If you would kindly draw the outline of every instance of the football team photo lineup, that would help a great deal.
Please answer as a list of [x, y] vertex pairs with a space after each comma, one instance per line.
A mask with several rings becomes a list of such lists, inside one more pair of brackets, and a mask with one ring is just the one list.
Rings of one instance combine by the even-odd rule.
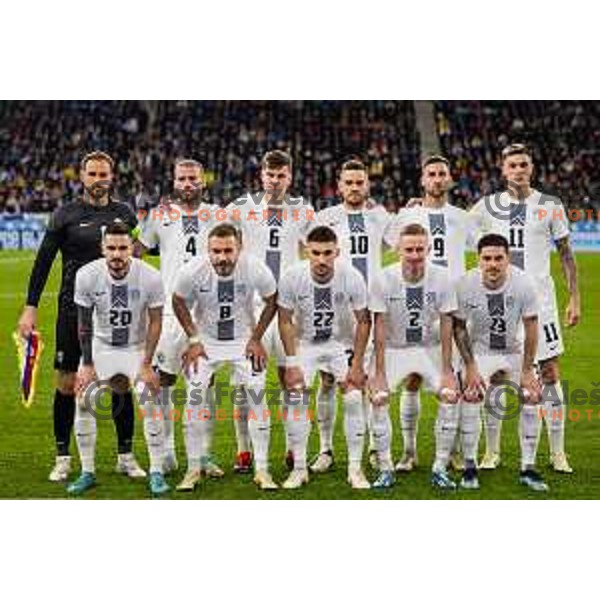
[[599, 315], [600, 269], [600, 156], [594, 144], [600, 135], [600, 102], [568, 101], [69, 101], [0, 101], [0, 239], [3, 402], [0, 406], [0, 498], [173, 499], [586, 499], [600, 497], [600, 480], [593, 442], [600, 433]]

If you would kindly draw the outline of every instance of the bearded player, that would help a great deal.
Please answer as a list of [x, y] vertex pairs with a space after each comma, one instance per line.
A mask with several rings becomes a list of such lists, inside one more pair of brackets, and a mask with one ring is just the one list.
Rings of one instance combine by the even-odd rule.
[[[316, 218], [318, 224], [325, 225], [334, 230], [339, 241], [341, 258], [350, 262], [362, 275], [367, 285], [382, 269], [383, 254], [385, 247], [393, 248], [396, 242], [397, 232], [395, 216], [389, 213], [382, 207], [369, 200], [370, 184], [366, 165], [359, 160], [352, 159], [342, 165], [338, 182], [338, 189], [343, 201], [337, 205], [318, 212]], [[333, 433], [335, 424], [336, 400], [332, 376], [325, 374], [321, 379], [321, 384], [317, 396], [317, 416], [320, 438], [320, 453], [310, 467], [313, 472], [325, 472], [333, 466]]]
[[[302, 248], [307, 231], [314, 222], [314, 211], [309, 203], [301, 197], [292, 197], [289, 192], [293, 174], [293, 165], [291, 156], [286, 152], [279, 150], [266, 152], [261, 162], [261, 175], [262, 191], [257, 194], [248, 194], [232, 202], [227, 208], [229, 219], [241, 229], [244, 251], [268, 267], [277, 283], [285, 272], [302, 258]], [[234, 469], [239, 473], [249, 473], [253, 465], [247, 416], [250, 405], [247, 403], [239, 405], [240, 417], [234, 421], [238, 448]], [[279, 380], [282, 388], [284, 384], [285, 356], [278, 330], [277, 320], [274, 320], [262, 339], [269, 356], [274, 358], [277, 364]], [[293, 466], [293, 455], [289, 451], [285, 456], [289, 467]], [[256, 311], [258, 316], [261, 309], [261, 302], [258, 297]]]
[[[559, 358], [563, 351], [563, 344], [554, 281], [551, 275], [550, 259], [553, 246], [557, 248], [567, 286], [569, 298], [565, 313], [565, 322], [568, 328], [577, 325], [581, 315], [576, 263], [569, 239], [569, 224], [562, 202], [556, 197], [547, 195], [531, 187], [534, 166], [532, 151], [523, 144], [511, 144], [502, 151], [502, 173], [507, 182], [507, 189], [502, 193], [482, 198], [472, 209], [482, 231], [499, 233], [509, 241], [511, 263], [521, 269], [532, 278], [539, 296], [539, 313], [538, 318], [539, 336], [537, 361], [542, 381], [542, 408], [547, 428], [550, 452], [550, 462], [554, 470], [561, 473], [572, 473], [564, 448], [565, 406], [563, 391], [560, 382]], [[500, 439], [502, 419], [496, 414], [485, 411], [486, 452], [480, 468], [494, 470], [500, 463]], [[502, 405], [506, 400], [500, 397], [499, 401]]]
[[[70, 441], [75, 415], [75, 382], [81, 356], [81, 350], [77, 329], [77, 310], [74, 300], [75, 276], [80, 267], [102, 256], [102, 235], [106, 227], [115, 222], [124, 222], [133, 231], [137, 226], [137, 219], [128, 205], [115, 199], [112, 194], [114, 163], [113, 158], [104, 152], [96, 151], [85, 155], [80, 164], [80, 176], [84, 191], [81, 198], [63, 205], [53, 212], [30, 274], [26, 305], [18, 322], [18, 332], [26, 339], [37, 326], [39, 302], [56, 255], [60, 251], [62, 258], [62, 275], [58, 301], [55, 344], [56, 348], [54, 364], [56, 379], [53, 407], [56, 460], [49, 477], [51, 482], [65, 482], [71, 471]], [[145, 472], [139, 467], [132, 452], [132, 443], [134, 432], [134, 411], [132, 394], [128, 390], [125, 394], [112, 393], [112, 413], [118, 440], [118, 458], [116, 470], [131, 477], [145, 477]]]
[[[177, 377], [181, 371], [182, 357], [187, 346], [185, 334], [175, 316], [171, 303], [171, 298], [175, 281], [182, 268], [192, 260], [206, 255], [207, 233], [214, 224], [214, 207], [202, 201], [204, 186], [204, 172], [202, 164], [192, 159], [181, 159], [175, 163], [172, 195], [160, 205], [149, 212], [142, 224], [140, 236], [137, 243], [136, 254], [141, 255], [150, 249], [158, 247], [160, 251], [160, 270], [166, 294], [162, 331], [155, 358], [159, 371], [161, 390], [161, 409], [163, 413], [165, 432], [165, 446], [164, 469], [166, 473], [177, 469], [175, 438], [175, 423], [170, 417], [173, 406], [172, 400]], [[224, 472], [210, 460], [205, 466], [210, 476], [221, 477]]]

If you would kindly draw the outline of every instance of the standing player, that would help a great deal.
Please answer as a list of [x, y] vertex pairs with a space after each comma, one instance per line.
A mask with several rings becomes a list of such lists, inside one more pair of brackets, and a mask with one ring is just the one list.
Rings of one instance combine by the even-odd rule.
[[[483, 231], [491, 231], [501, 234], [509, 240], [511, 263], [522, 269], [533, 279], [539, 295], [539, 338], [537, 358], [543, 384], [542, 402], [548, 434], [551, 464], [556, 472], [571, 473], [572, 469], [569, 464], [564, 450], [564, 399], [560, 379], [558, 358], [564, 352], [554, 284], [550, 269], [550, 258], [553, 245], [557, 247], [570, 296], [564, 317], [568, 327], [576, 326], [580, 318], [580, 300], [575, 259], [570, 245], [568, 220], [561, 201], [555, 197], [545, 195], [531, 187], [533, 163], [531, 150], [522, 144], [512, 144], [502, 151], [502, 173], [507, 182], [507, 190], [495, 196], [484, 197], [472, 209]], [[486, 453], [480, 468], [495, 469], [500, 462], [500, 446], [501, 420], [489, 411], [485, 413], [486, 421]], [[497, 401], [502, 404], [505, 400], [500, 396]]]
[[[286, 355], [286, 387], [289, 392], [309, 387], [317, 371], [328, 373], [341, 388], [344, 399], [344, 422], [348, 451], [348, 482], [354, 489], [366, 489], [370, 486], [361, 468], [366, 422], [361, 389], [364, 385], [365, 377], [363, 368], [364, 354], [370, 331], [370, 319], [367, 307], [367, 289], [361, 274], [346, 262], [335, 262], [339, 252], [336, 233], [328, 227], [317, 226], [307, 236], [308, 261], [294, 267], [285, 273], [280, 282], [279, 291], [279, 328]], [[306, 451], [310, 427], [306, 404], [302, 402], [297, 406], [299, 419], [291, 416], [292, 406], [289, 407], [286, 423], [290, 445], [294, 458], [294, 468], [282, 487], [294, 490], [309, 481], [306, 466]], [[355, 322], [355, 339], [352, 343]]]
[[369, 307], [374, 314], [374, 329], [375, 355], [374, 376], [370, 384], [373, 405], [372, 422], [373, 436], [378, 455], [380, 474], [373, 486], [377, 488], [391, 487], [394, 481], [391, 454], [391, 426], [386, 398], [409, 377], [419, 386], [423, 383], [440, 398], [436, 426], [436, 453], [432, 473], [432, 485], [444, 489], [452, 489], [457, 486], [448, 476], [446, 468], [458, 425], [458, 409], [455, 377], [452, 368], [452, 314], [456, 309], [456, 298], [445, 268], [427, 264], [429, 243], [427, 230], [419, 224], [410, 224], [401, 231], [398, 249], [401, 262], [387, 267], [378, 276], [374, 277], [370, 288]]
[[[467, 246], [474, 235], [474, 218], [466, 211], [449, 203], [449, 190], [453, 184], [448, 159], [439, 155], [431, 155], [423, 160], [421, 182], [424, 192], [424, 197], [418, 200], [418, 204], [401, 210], [398, 214], [399, 230], [411, 223], [420, 223], [428, 230], [431, 247], [428, 257], [430, 263], [446, 269], [451, 283], [456, 281], [466, 272], [465, 263]], [[400, 400], [400, 422], [404, 445], [404, 455], [395, 467], [399, 471], [411, 471], [416, 462], [417, 450], [417, 433], [420, 410], [420, 398], [418, 381], [408, 376], [402, 390]]]
[[75, 420], [75, 430], [82, 468], [81, 476], [66, 488], [69, 493], [79, 495], [96, 484], [95, 468], [96, 423], [93, 396], [90, 386], [95, 381], [108, 382], [113, 390], [118, 394], [131, 393], [132, 382], [138, 381], [137, 388], [142, 394], [154, 398], [150, 406], [144, 404], [144, 429], [150, 457], [149, 487], [153, 495], [160, 495], [170, 490], [162, 474], [163, 447], [164, 443], [162, 421], [155, 418], [154, 400], [158, 391], [158, 379], [152, 367], [154, 352], [160, 336], [164, 295], [159, 273], [153, 268], [140, 260], [132, 258], [133, 245], [128, 226], [123, 223], [113, 223], [107, 226], [103, 242], [104, 258], [96, 260], [79, 269], [76, 276], [74, 300], [77, 306], [82, 363], [78, 373], [78, 395]]
[[[207, 233], [214, 224], [213, 220], [214, 212], [213, 206], [202, 202], [204, 184], [202, 164], [192, 159], [182, 159], [175, 163], [173, 192], [168, 201], [151, 210], [142, 225], [139, 239], [137, 243], [136, 254], [140, 255], [152, 248], [160, 247], [160, 269], [167, 300], [163, 316], [162, 334], [157, 348], [156, 361], [159, 371], [161, 390], [161, 406], [163, 413], [165, 429], [165, 472], [176, 470], [178, 466], [175, 445], [175, 424], [169, 416], [173, 407], [172, 397], [177, 377], [181, 370], [182, 356], [187, 346], [186, 337], [173, 312], [171, 298], [176, 278], [181, 270], [189, 261], [206, 254]], [[210, 460], [206, 466], [209, 476], [218, 477], [223, 475], [221, 469]]]
[[[302, 258], [301, 249], [309, 226], [314, 223], [314, 211], [309, 203], [301, 197], [291, 197], [288, 192], [292, 181], [292, 159], [289, 154], [280, 150], [275, 150], [266, 153], [262, 160], [261, 176], [262, 192], [257, 195], [249, 194], [234, 201], [227, 207], [229, 219], [239, 226], [242, 233], [244, 252], [249, 253], [268, 266], [276, 282], [279, 282], [281, 275]], [[240, 473], [250, 472], [252, 460], [246, 414], [249, 409], [249, 403], [239, 406], [240, 418], [235, 420], [238, 450], [234, 469]], [[268, 355], [274, 357], [277, 363], [279, 379], [282, 387], [284, 382], [285, 355], [281, 344], [276, 319], [265, 333], [263, 341]], [[289, 464], [293, 461], [289, 452], [287, 458]], [[259, 300], [257, 316], [261, 309]]]
[[[342, 165], [338, 183], [339, 192], [343, 200], [341, 204], [319, 211], [316, 216], [317, 223], [332, 228], [340, 242], [341, 257], [349, 261], [362, 274], [367, 286], [372, 278], [382, 270], [384, 244], [391, 248], [395, 246], [397, 229], [394, 216], [378, 205], [371, 205], [369, 198], [370, 185], [366, 166], [360, 160], [349, 160]], [[323, 472], [329, 470], [333, 464], [333, 434], [335, 422], [336, 400], [332, 376], [325, 375], [322, 379], [317, 398], [317, 419], [319, 424], [320, 444], [320, 452], [310, 469], [315, 472]]]
[[[499, 234], [486, 234], [478, 242], [479, 268], [468, 272], [459, 282], [457, 288], [458, 309], [455, 315], [455, 340], [465, 363], [465, 400], [469, 400], [470, 393], [483, 386], [488, 387], [486, 394], [486, 406], [494, 410], [497, 396], [502, 394], [506, 381], [516, 387], [522, 401], [519, 432], [521, 449], [521, 465], [520, 482], [535, 491], [547, 491], [548, 487], [535, 469], [536, 456], [541, 423], [538, 417], [538, 405], [540, 398], [540, 389], [534, 366], [538, 336], [538, 298], [532, 281], [523, 271], [510, 265], [508, 240]], [[462, 408], [462, 445], [465, 458], [463, 481], [471, 490], [478, 487], [476, 459], [480, 428], [480, 403], [471, 396], [471, 401], [465, 401]], [[503, 418], [501, 411], [497, 416]]]
[[[266, 355], [261, 339], [276, 312], [276, 284], [268, 268], [247, 255], [240, 256], [241, 246], [239, 231], [232, 225], [224, 223], [216, 226], [208, 235], [208, 258], [194, 260], [183, 269], [176, 280], [172, 300], [174, 312], [188, 337], [188, 345], [184, 360], [187, 393], [185, 426], [188, 467], [187, 473], [177, 489], [181, 491], [193, 491], [200, 479], [210, 452], [210, 438], [207, 433], [212, 410], [206, 403], [207, 391], [214, 372], [224, 364], [232, 365], [234, 385], [244, 386], [252, 400], [252, 417], [249, 424], [250, 436], [255, 455], [255, 482], [263, 490], [277, 489], [268, 471], [268, 453], [270, 433], [270, 418], [265, 396], [265, 379]], [[264, 308], [255, 327], [254, 302], [256, 293], [264, 300]], [[190, 306], [195, 314], [192, 318]]]
[[[69, 451], [70, 438], [75, 414], [75, 398], [74, 387], [81, 354], [77, 330], [77, 312], [73, 297], [76, 272], [81, 266], [101, 257], [101, 241], [103, 229], [114, 222], [125, 222], [133, 231], [137, 225], [136, 216], [126, 204], [113, 200], [110, 194], [113, 180], [113, 159], [107, 154], [97, 151], [86, 155], [81, 162], [80, 175], [84, 190], [83, 196], [80, 200], [65, 204], [53, 213], [35, 260], [29, 282], [27, 302], [18, 324], [18, 330], [23, 337], [28, 337], [37, 324], [37, 307], [58, 250], [62, 255], [62, 277], [58, 303], [58, 313], [56, 325], [56, 351], [54, 365], [56, 372], [56, 387], [53, 406], [54, 416], [54, 433], [56, 444], [56, 463], [49, 477], [50, 481], [66, 481], [71, 469], [71, 457]], [[144, 477], [145, 473], [138, 465], [132, 453], [132, 442], [134, 431], [133, 396], [129, 392], [122, 394], [113, 393], [113, 414], [118, 440], [118, 456], [117, 471], [132, 477]]]

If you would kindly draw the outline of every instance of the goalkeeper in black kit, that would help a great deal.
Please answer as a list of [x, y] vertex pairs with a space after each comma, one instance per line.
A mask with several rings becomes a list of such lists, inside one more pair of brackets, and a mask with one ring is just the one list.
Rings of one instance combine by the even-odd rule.
[[[77, 313], [74, 297], [75, 278], [77, 270], [82, 266], [101, 257], [101, 242], [104, 229], [110, 224], [119, 221], [126, 223], [133, 231], [137, 226], [136, 215], [127, 204], [114, 200], [111, 196], [114, 162], [108, 154], [96, 151], [86, 155], [81, 162], [80, 175], [84, 190], [83, 198], [60, 206], [51, 216], [48, 227], [37, 254], [30, 277], [26, 304], [18, 324], [18, 332], [26, 339], [36, 327], [38, 304], [56, 255], [60, 250], [62, 257], [62, 277], [58, 303], [58, 315], [56, 325], [56, 348], [54, 366], [56, 370], [56, 386], [53, 408], [56, 449], [56, 461], [48, 479], [56, 482], [67, 481], [71, 468], [71, 458], [69, 448], [75, 413], [75, 380], [81, 356], [78, 334]], [[134, 411], [132, 393], [120, 394], [112, 393], [112, 414], [118, 438], [118, 454], [117, 471], [132, 477], [144, 477], [145, 473], [136, 462], [132, 452], [132, 442], [134, 431]]]

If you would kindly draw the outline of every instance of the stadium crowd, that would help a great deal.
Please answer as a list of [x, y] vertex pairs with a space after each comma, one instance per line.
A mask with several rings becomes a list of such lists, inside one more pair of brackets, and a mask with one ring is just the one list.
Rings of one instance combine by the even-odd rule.
[[469, 206], [483, 195], [502, 188], [500, 177], [500, 150], [513, 141], [525, 142], [533, 148], [535, 166], [534, 185], [543, 191], [558, 195], [569, 208], [592, 209], [597, 212], [600, 206], [600, 105], [595, 102], [556, 101], [446, 101], [435, 103], [437, 126], [442, 152], [450, 159], [456, 185], [453, 191], [454, 202], [461, 206]]
[[169, 189], [173, 162], [177, 157], [192, 156], [205, 163], [209, 201], [223, 205], [249, 189], [259, 189], [259, 159], [267, 150], [277, 148], [291, 151], [295, 164], [294, 192], [309, 198], [318, 209], [331, 204], [336, 196], [336, 171], [342, 159], [358, 155], [369, 164], [373, 197], [394, 211], [401, 200], [415, 195], [419, 147], [412, 102], [382, 101], [176, 101], [62, 101], [58, 102], [0, 102], [0, 212], [45, 212], [77, 196], [82, 188], [77, 176], [78, 161], [87, 150], [102, 149], [117, 158], [117, 195], [128, 200], [143, 195], [155, 200]]

